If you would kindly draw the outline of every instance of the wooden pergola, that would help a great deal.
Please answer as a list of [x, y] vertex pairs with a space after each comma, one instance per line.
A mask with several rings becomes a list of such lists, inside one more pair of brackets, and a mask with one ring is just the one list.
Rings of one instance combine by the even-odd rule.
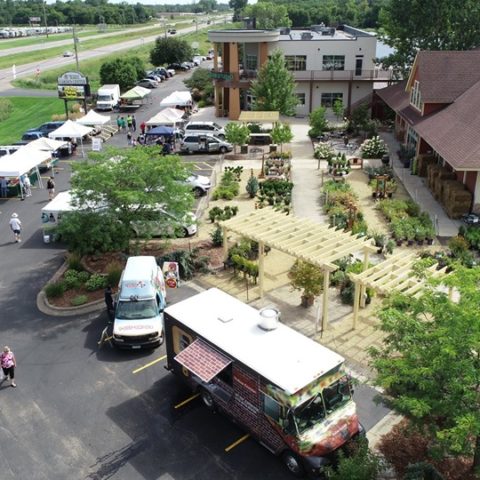
[[[353, 319], [353, 329], [356, 328], [360, 306], [365, 307], [364, 294], [367, 288], [371, 288], [381, 295], [386, 296], [394, 292], [416, 297], [420, 295], [425, 286], [425, 277], [419, 277], [414, 274], [414, 266], [419, 260], [417, 253], [411, 253], [399, 252], [373, 267], [369, 268], [358, 274], [350, 273], [349, 276], [355, 285], [354, 296]], [[447, 267], [438, 270], [438, 262], [426, 269], [427, 276], [431, 278], [445, 276]], [[448, 292], [451, 296], [452, 291]]]
[[377, 250], [372, 244], [372, 240], [330, 227], [326, 224], [319, 224], [311, 220], [297, 217], [278, 212], [270, 208], [263, 208], [222, 222], [224, 257], [228, 257], [228, 247], [227, 232], [232, 232], [258, 242], [259, 246], [259, 284], [260, 298], [264, 293], [264, 259], [265, 245], [317, 266], [323, 270], [323, 295], [322, 332], [326, 329], [328, 321], [328, 293], [330, 272], [335, 271], [338, 267], [333, 262], [351, 254], [363, 252], [364, 256], [364, 268], [368, 267], [369, 253]]
[[269, 123], [276, 124], [279, 120], [279, 111], [241, 111], [238, 120], [245, 123]]

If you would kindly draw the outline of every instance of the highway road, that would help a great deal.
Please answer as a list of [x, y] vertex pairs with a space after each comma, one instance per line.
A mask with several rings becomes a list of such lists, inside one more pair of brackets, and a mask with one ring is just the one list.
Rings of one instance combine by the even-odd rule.
[[[107, 56], [110, 54], [117, 54], [118, 52], [141, 46], [149, 43], [153, 43], [159, 35], [164, 33], [159, 30], [159, 34], [147, 36], [143, 38], [138, 38], [111, 45], [104, 46], [84, 51], [79, 51], [79, 59], [80, 61], [102, 56]], [[75, 58], [59, 56], [45, 60], [26, 64], [16, 67], [16, 78], [22, 78], [34, 75], [37, 69], [41, 72], [61, 66], [69, 66], [75, 64]], [[10, 82], [13, 80], [12, 67], [8, 68], [0, 69], [0, 92], [4, 92], [13, 88]], [[193, 32], [198, 28], [194, 25], [177, 31], [177, 35]], [[216, 23], [223, 23], [226, 19], [224, 17], [212, 21], [212, 25], [208, 26], [210, 28]], [[198, 30], [202, 30], [199, 26]]]

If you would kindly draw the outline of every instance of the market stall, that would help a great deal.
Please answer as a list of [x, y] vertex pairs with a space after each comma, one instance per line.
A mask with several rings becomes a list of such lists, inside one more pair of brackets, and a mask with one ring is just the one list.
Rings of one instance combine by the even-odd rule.
[[70, 146], [70, 142], [56, 140], [44, 137], [43, 137], [29, 143], [21, 148], [33, 151], [31, 150], [36, 150], [50, 153], [50, 158], [45, 162], [38, 167], [42, 170], [42, 166], [46, 169], [53, 167], [58, 162], [58, 158], [62, 156], [66, 156], [71, 153]]
[[184, 108], [186, 112], [191, 110], [193, 106], [193, 100], [190, 91], [175, 91], [160, 102], [160, 107], [164, 108], [168, 107], [172, 107], [176, 108], [180, 107], [183, 111]]
[[140, 86], [136, 86], [126, 92], [120, 96], [120, 110], [135, 110], [145, 104], [145, 101], [152, 92], [148, 89]]
[[174, 128], [165, 126], [156, 126], [158, 127], [151, 128], [145, 132], [146, 144], [151, 145], [157, 143], [162, 144], [166, 142], [170, 143], [174, 143], [175, 130]]
[[180, 110], [173, 108], [165, 108], [145, 122], [147, 126], [161, 126], [159, 125], [167, 126], [171, 126], [175, 127], [181, 124], [185, 121], [183, 120], [184, 112]]
[[49, 138], [55, 139], [59, 138], [64, 139], [80, 139], [81, 144], [82, 156], [85, 156], [83, 144], [83, 138], [88, 135], [92, 133], [94, 129], [92, 127], [88, 127], [76, 122], [69, 120], [67, 120], [63, 125], [54, 131], [48, 134]]
[[76, 123], [87, 126], [102, 126], [111, 121], [111, 117], [99, 114], [94, 110], [90, 110], [86, 115], [76, 120]]

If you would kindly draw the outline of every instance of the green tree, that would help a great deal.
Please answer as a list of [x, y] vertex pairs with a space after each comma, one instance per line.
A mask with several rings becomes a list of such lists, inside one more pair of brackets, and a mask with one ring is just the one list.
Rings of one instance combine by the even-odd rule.
[[150, 52], [150, 60], [153, 65], [157, 66], [174, 63], [180, 63], [189, 59], [193, 56], [193, 51], [190, 45], [187, 41], [180, 38], [165, 37], [158, 37], [155, 42], [155, 45]]
[[477, 47], [480, 43], [480, 31], [477, 27], [480, 23], [480, 11], [477, 0], [438, 0], [434, 2], [417, 2], [417, 0], [391, 0], [384, 5], [380, 13], [380, 20], [384, 34], [381, 39], [396, 49], [396, 54], [384, 61], [384, 65], [392, 65], [402, 71], [411, 66], [418, 50], [466, 50]]
[[[214, 94], [214, 89], [212, 81], [209, 70], [204, 68], [196, 68], [193, 73], [188, 79], [184, 80], [184, 84], [191, 90], [193, 94], [197, 91], [201, 99], [208, 101], [212, 101]], [[199, 99], [193, 98], [197, 101]]]
[[130, 64], [134, 67], [136, 74], [137, 80], [140, 80], [145, 77], [145, 65], [142, 59], [138, 57], [129, 57], [125, 59], [124, 60], [124, 61]]
[[275, 50], [268, 61], [261, 67], [257, 79], [253, 81], [251, 90], [256, 99], [254, 105], [254, 110], [265, 111], [279, 111], [281, 114], [290, 116], [295, 114], [295, 108], [298, 103], [298, 99], [294, 92], [295, 90], [295, 83], [294, 78], [291, 72], [286, 69], [283, 53], [279, 50]]
[[121, 89], [124, 90], [134, 85], [138, 78], [136, 68], [131, 63], [125, 62], [122, 58], [118, 58], [111, 61], [104, 62], [100, 68], [100, 80], [102, 84], [119, 84]]
[[271, 137], [274, 144], [279, 144], [280, 146], [281, 152], [283, 152], [283, 143], [289, 143], [293, 138], [293, 134], [291, 128], [289, 124], [279, 122], [275, 124], [271, 131]]
[[280, 27], [290, 27], [292, 22], [288, 16], [287, 9], [285, 6], [267, 2], [261, 2], [245, 7], [244, 12], [247, 17], [256, 17], [256, 29], [272, 29]]
[[333, 104], [333, 106], [332, 108], [334, 113], [337, 118], [337, 122], [338, 121], [343, 117], [345, 109], [344, 106], [343, 101], [339, 99], [336, 99]]
[[226, 140], [234, 146], [234, 154], [237, 145], [243, 145], [247, 143], [249, 138], [250, 132], [247, 126], [243, 123], [233, 122], [229, 122], [225, 127], [225, 136]]
[[[193, 206], [193, 194], [183, 182], [190, 174], [188, 167], [176, 156], [159, 156], [158, 147], [146, 147], [139, 149], [121, 149], [110, 147], [101, 152], [90, 154], [88, 159], [72, 166], [74, 173], [71, 178], [72, 192], [75, 203], [79, 206], [92, 205], [98, 210], [98, 206], [103, 206], [101, 214], [121, 225], [129, 241], [134, 235], [132, 227], [133, 222], [148, 228], [149, 222], [157, 219], [159, 206], [177, 219], [183, 219]], [[84, 232], [86, 239], [90, 235], [86, 224]], [[172, 219], [172, 227], [176, 227]]]
[[247, 5], [248, 1], [249, 0], [230, 0], [229, 3], [230, 8], [234, 9], [233, 21], [237, 21], [240, 20], [243, 10]]
[[[480, 323], [478, 319], [478, 307], [480, 303], [480, 268], [467, 269], [463, 267], [457, 267], [452, 273], [439, 281], [429, 280], [427, 286], [418, 298], [404, 295], [393, 296], [383, 307], [379, 314], [381, 331], [386, 334], [383, 348], [371, 348], [372, 364], [378, 373], [377, 382], [391, 395], [394, 408], [414, 421], [429, 429], [437, 447], [457, 455], [474, 455], [473, 467], [478, 469], [480, 465]], [[456, 290], [460, 297], [453, 302], [445, 291], [440, 291], [439, 285]]]
[[217, 5], [217, 4], [216, 0], [199, 0], [196, 6], [199, 10], [197, 11], [202, 12], [204, 12], [209, 13], [216, 9]]
[[309, 114], [309, 123], [310, 127], [309, 134], [312, 137], [317, 137], [321, 135], [326, 130], [328, 126], [328, 122], [326, 118], [326, 108], [322, 106], [319, 106]]

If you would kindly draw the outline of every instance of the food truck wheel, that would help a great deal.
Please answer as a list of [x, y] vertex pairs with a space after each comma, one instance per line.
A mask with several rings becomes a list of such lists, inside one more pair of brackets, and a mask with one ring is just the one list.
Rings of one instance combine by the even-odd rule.
[[282, 459], [284, 463], [287, 468], [295, 477], [300, 478], [305, 476], [305, 470], [301, 462], [297, 456], [291, 451], [287, 451], [282, 454]]
[[215, 406], [213, 398], [209, 392], [207, 390], [203, 389], [201, 391], [201, 398], [206, 407], [210, 409], [210, 410], [214, 410]]

